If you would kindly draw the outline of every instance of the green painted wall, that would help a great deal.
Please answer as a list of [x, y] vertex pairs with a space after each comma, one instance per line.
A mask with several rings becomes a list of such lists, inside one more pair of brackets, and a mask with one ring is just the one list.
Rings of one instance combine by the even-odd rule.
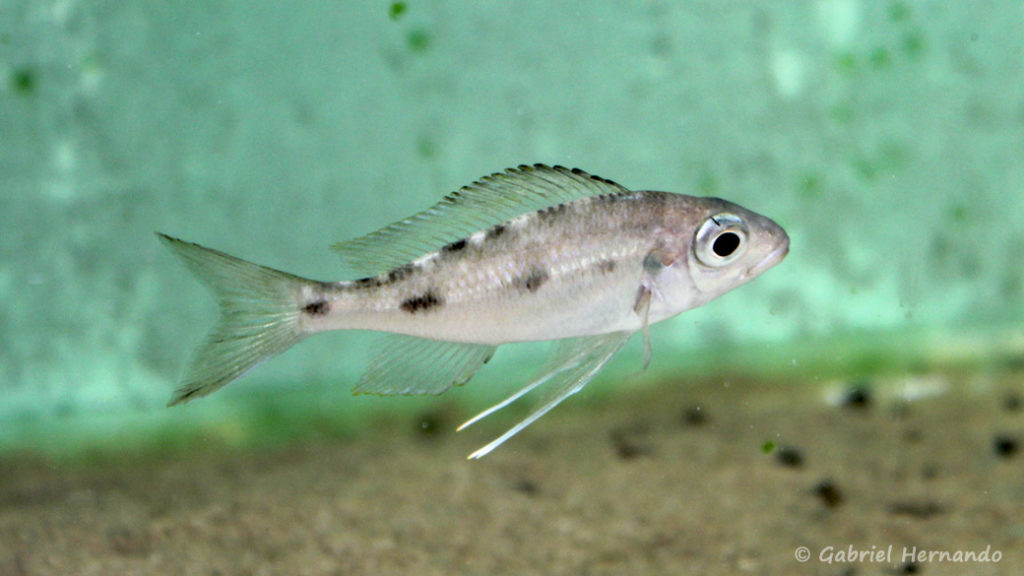
[[[475, 178], [523, 162], [573, 165], [633, 187], [722, 196], [777, 219], [794, 241], [788, 261], [753, 284], [654, 330], [654, 375], [717, 369], [784, 370], [796, 364], [856, 369], [861, 358], [966, 358], [1021, 354], [1024, 331], [1024, 3], [1009, 1], [988, 3], [833, 0], [814, 2], [402, 2], [227, 2], [182, 3], [22, 0], [0, 4], [0, 360], [0, 443], [62, 442], [76, 429], [111, 441], [178, 422], [242, 422], [239, 410], [257, 395], [269, 414], [310, 395], [346, 417], [424, 403], [347, 398], [363, 364], [367, 334], [332, 334], [310, 340], [195, 408], [162, 409], [189, 352], [207, 329], [215, 309], [209, 296], [153, 238], [156, 229], [300, 274], [332, 280], [340, 266], [326, 246], [407, 216]], [[525, 376], [542, 347], [499, 351], [499, 368], [483, 372], [456, 399], [495, 395]], [[635, 344], [612, 366], [611, 375], [630, 375], [641, 361]]]

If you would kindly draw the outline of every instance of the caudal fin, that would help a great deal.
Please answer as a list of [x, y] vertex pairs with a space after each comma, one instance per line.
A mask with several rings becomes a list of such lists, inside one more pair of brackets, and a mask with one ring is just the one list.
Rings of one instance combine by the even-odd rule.
[[313, 282], [303, 278], [247, 262], [224, 253], [158, 233], [160, 240], [171, 249], [200, 280], [212, 289], [220, 305], [220, 319], [195, 352], [177, 390], [168, 405], [173, 406], [213, 392], [243, 375], [261, 363], [291, 347], [305, 336], [299, 325], [300, 308], [298, 304], [303, 286]]

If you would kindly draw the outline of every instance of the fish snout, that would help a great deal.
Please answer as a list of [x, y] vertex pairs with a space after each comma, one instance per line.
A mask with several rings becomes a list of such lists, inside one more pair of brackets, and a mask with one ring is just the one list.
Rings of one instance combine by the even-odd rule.
[[781, 262], [788, 254], [790, 246], [790, 238], [780, 227], [778, 230], [779, 238], [774, 249], [758, 262], [751, 267], [747, 269], [745, 276], [748, 278], [754, 278]]

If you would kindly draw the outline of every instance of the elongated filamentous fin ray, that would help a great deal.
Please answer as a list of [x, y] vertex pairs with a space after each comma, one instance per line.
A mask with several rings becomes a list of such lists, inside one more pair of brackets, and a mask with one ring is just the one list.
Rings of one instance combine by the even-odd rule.
[[576, 169], [537, 164], [524, 165], [487, 176], [447, 196], [430, 208], [364, 236], [336, 244], [332, 248], [339, 253], [350, 274], [372, 276], [404, 264], [453, 241], [464, 238], [473, 233], [507, 221], [520, 215], [584, 197], [629, 192], [625, 187]]
[[289, 348], [304, 337], [299, 325], [300, 308], [297, 302], [303, 286], [314, 282], [300, 277], [247, 262], [224, 253], [158, 233], [159, 239], [173, 251], [196, 276], [214, 292], [220, 307], [219, 321], [195, 351], [182, 379], [169, 404], [176, 405], [211, 393], [240, 377], [263, 362]]
[[652, 356], [652, 352], [650, 338], [649, 315], [652, 296], [652, 290], [645, 285], [641, 287], [635, 307], [635, 312], [641, 317], [641, 328], [643, 339], [644, 352], [643, 361], [641, 372], [647, 370], [650, 364]]
[[507, 399], [486, 410], [458, 428], [461, 430], [500, 409], [543, 384], [547, 386], [535, 409], [523, 420], [498, 438], [469, 455], [469, 459], [478, 459], [489, 453], [513, 436], [537, 420], [568, 397], [582, 389], [607, 363], [622, 347], [632, 333], [616, 332], [608, 334], [568, 339], [559, 341], [545, 366], [535, 379]]
[[395, 334], [382, 334], [375, 343], [368, 366], [354, 390], [355, 394], [401, 395], [434, 395], [442, 393], [450, 388], [467, 382], [492, 355], [497, 347], [488, 345], [446, 342]]

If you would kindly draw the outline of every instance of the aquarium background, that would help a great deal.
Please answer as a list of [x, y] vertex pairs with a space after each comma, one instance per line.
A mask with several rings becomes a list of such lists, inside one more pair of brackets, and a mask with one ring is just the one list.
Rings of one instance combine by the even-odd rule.
[[987, 362], [1020, 356], [1024, 342], [1024, 13], [1021, 2], [812, 1], [808, 2], [196, 2], [20, 1], [0, 3], [0, 442], [5, 447], [67, 450], [172, 437], [196, 427], [238, 443], [315, 410], [345, 423], [440, 402], [487, 404], [530, 375], [544, 346], [505, 347], [471, 384], [438, 400], [351, 398], [349, 392], [364, 364], [368, 333], [330, 334], [309, 340], [211, 397], [183, 408], [164, 409], [188, 355], [214, 320], [214, 300], [154, 238], [157, 230], [308, 277], [339, 280], [340, 262], [326, 247], [405, 217], [479, 177], [521, 163], [541, 162], [582, 168], [631, 187], [721, 196], [776, 219], [793, 238], [788, 260], [754, 283], [653, 329], [654, 364], [640, 377], [640, 344], [633, 343], [588, 392], [620, 394], [669, 374], [804, 371], [821, 378], [875, 370], [913, 371], [939, 363]]

